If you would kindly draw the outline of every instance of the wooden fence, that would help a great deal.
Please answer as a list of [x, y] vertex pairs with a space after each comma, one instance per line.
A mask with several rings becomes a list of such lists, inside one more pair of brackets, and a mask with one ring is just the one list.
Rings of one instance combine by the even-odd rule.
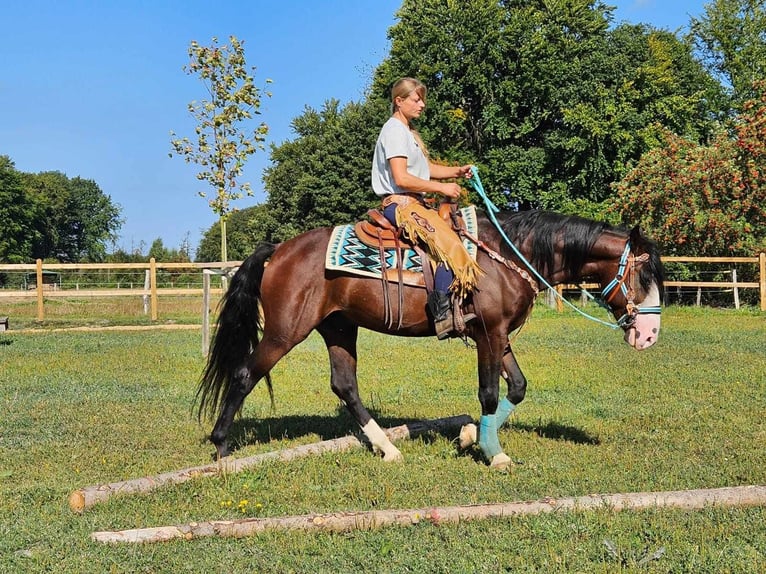
[[[34, 288], [20, 289], [0, 289], [0, 301], [5, 298], [37, 298], [37, 321], [43, 321], [45, 316], [44, 307], [46, 298], [66, 297], [121, 297], [133, 295], [143, 297], [151, 314], [151, 319], [157, 321], [159, 316], [159, 300], [160, 296], [203, 295], [204, 309], [210, 309], [210, 295], [220, 295], [222, 288], [211, 288], [210, 275], [224, 275], [230, 270], [238, 266], [241, 262], [181, 263], [157, 263], [153, 257], [148, 263], [111, 263], [74, 264], [44, 263], [39, 259], [35, 264], [0, 264], [0, 273], [34, 273]], [[766, 311], [766, 252], [753, 257], [662, 257], [663, 263], [739, 265], [750, 264], [757, 266], [758, 281], [748, 282], [738, 282], [735, 274], [730, 281], [682, 281], [670, 280], [665, 282], [665, 288], [730, 289], [736, 294], [739, 289], [759, 289], [760, 311]], [[45, 280], [46, 276], [64, 271], [98, 271], [103, 270], [122, 270], [145, 271], [146, 277], [143, 287], [82, 289], [57, 285]], [[157, 272], [162, 270], [200, 274], [202, 280], [199, 288], [158, 287]], [[203, 329], [206, 325], [207, 313], [203, 313]], [[560, 290], [578, 287], [573, 286], [560, 286]]]
[[[35, 264], [0, 264], [0, 273], [24, 273], [34, 275], [29, 288], [15, 289], [0, 289], [0, 299], [37, 298], [37, 321], [43, 321], [45, 317], [44, 306], [46, 298], [61, 298], [86, 297], [90, 298], [140, 296], [147, 302], [147, 308], [151, 314], [151, 319], [155, 321], [159, 319], [159, 297], [164, 296], [175, 296], [204, 295], [207, 287], [207, 295], [222, 293], [220, 288], [210, 288], [209, 279], [210, 274], [222, 275], [242, 262], [180, 263], [158, 263], [152, 257], [148, 263], [103, 263], [77, 264], [43, 263], [39, 258]], [[124, 270], [146, 272], [146, 278], [143, 282], [143, 287], [125, 286], [113, 288], [85, 288], [66, 286], [46, 279], [63, 271], [82, 272], [95, 272], [107, 270], [115, 271]], [[181, 287], [158, 287], [157, 271], [169, 271], [181, 271], [202, 274], [202, 284], [199, 288]]]

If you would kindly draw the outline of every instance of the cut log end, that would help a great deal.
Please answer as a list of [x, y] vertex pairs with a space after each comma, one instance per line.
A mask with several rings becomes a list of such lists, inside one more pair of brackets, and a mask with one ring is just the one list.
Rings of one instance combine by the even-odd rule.
[[72, 511], [78, 514], [82, 514], [85, 509], [86, 505], [85, 493], [81, 490], [77, 490], [72, 492], [68, 500], [70, 508]]

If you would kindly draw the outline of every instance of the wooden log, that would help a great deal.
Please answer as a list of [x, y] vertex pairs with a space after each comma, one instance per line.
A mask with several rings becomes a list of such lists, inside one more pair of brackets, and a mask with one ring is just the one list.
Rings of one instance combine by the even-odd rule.
[[604, 509], [613, 511], [664, 508], [698, 509], [710, 506], [753, 506], [766, 504], [766, 486], [757, 485], [683, 491], [649, 492], [618, 494], [600, 494], [557, 499], [549, 498], [536, 501], [398, 510], [382, 510], [278, 517], [215, 521], [129, 530], [92, 532], [91, 537], [94, 541], [105, 543], [150, 543], [174, 540], [188, 540], [209, 536], [237, 537], [252, 536], [268, 530], [290, 530], [336, 532], [347, 532], [359, 530], [370, 530], [386, 526], [408, 526], [424, 522], [435, 524], [453, 524], [467, 521], [491, 518], [504, 518], [553, 512]]
[[[86, 509], [117, 494], [147, 492], [165, 485], [182, 483], [200, 477], [235, 473], [270, 460], [288, 461], [308, 456], [329, 452], [340, 452], [363, 446], [363, 442], [356, 436], [351, 435], [287, 449], [255, 455], [241, 459], [225, 458], [215, 463], [124, 481], [86, 487], [75, 491], [69, 496], [69, 506], [75, 513], [81, 513]], [[413, 438], [429, 433], [445, 433], [459, 430], [462, 425], [475, 422], [469, 415], [458, 415], [452, 417], [422, 421], [417, 421], [383, 430], [390, 440], [395, 441]]]

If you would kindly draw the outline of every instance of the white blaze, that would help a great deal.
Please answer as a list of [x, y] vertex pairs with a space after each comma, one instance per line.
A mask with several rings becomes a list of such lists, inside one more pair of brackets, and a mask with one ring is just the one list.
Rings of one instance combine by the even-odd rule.
[[[639, 313], [636, 317], [635, 321], [632, 327], [626, 331], [624, 339], [631, 346], [638, 350], [644, 350], [656, 343], [659, 335], [661, 319], [659, 314], [647, 314]], [[650, 288], [645, 299], [638, 306], [638, 308], [655, 307], [660, 307], [660, 296], [657, 286], [654, 282]]]

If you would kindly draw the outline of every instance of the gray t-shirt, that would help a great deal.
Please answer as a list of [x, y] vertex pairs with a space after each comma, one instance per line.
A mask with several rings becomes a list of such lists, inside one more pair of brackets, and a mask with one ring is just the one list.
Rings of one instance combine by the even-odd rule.
[[371, 176], [373, 189], [378, 196], [384, 196], [397, 193], [404, 193], [408, 191], [398, 187], [395, 183], [388, 159], [395, 157], [405, 157], [407, 161], [407, 171], [411, 174], [422, 179], [430, 180], [430, 172], [428, 160], [408, 127], [392, 116], [382, 127], [375, 148], [372, 164]]

